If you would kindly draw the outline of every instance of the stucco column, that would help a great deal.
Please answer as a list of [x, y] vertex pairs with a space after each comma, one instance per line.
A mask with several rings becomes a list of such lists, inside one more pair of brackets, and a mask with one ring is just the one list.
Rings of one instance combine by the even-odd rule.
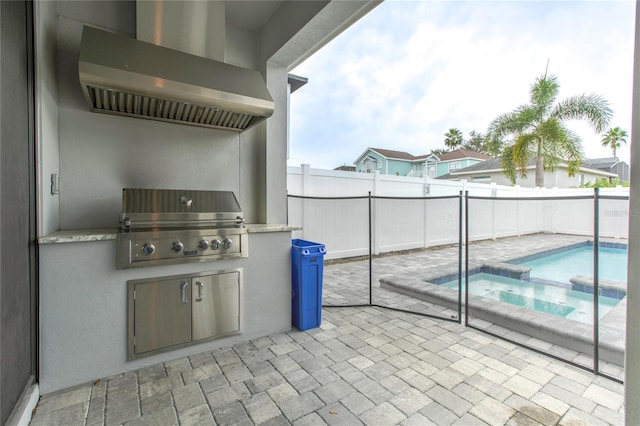
[[640, 379], [640, 330], [637, 326], [640, 322], [640, 263], [636, 260], [640, 258], [640, 167], [640, 145], [634, 142], [640, 133], [640, 2], [636, 2], [636, 15], [633, 88], [632, 119], [631, 162], [634, 168], [631, 172], [630, 187], [629, 240], [628, 251], [627, 304], [627, 314], [625, 364], [625, 412], [627, 425], [640, 425]]
[[261, 218], [264, 223], [286, 223], [287, 217], [287, 196], [286, 191], [287, 185], [286, 181], [287, 167], [287, 148], [288, 74], [286, 68], [267, 62], [267, 85], [274, 100], [275, 110], [272, 116], [267, 120], [265, 148], [263, 161], [264, 173], [264, 203]]

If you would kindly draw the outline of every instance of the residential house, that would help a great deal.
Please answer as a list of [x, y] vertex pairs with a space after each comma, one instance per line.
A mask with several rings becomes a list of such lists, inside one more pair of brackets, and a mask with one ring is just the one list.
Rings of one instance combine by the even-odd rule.
[[356, 171], [356, 167], [354, 166], [343, 165], [335, 168], [334, 169], [334, 170], [339, 171], [345, 171], [354, 172]]
[[445, 153], [436, 158], [436, 172], [435, 176], [431, 174], [429, 176], [431, 177], [436, 177], [484, 162], [493, 158], [487, 154], [479, 153], [474, 151], [462, 149], [458, 149], [453, 151]]
[[617, 175], [620, 181], [629, 181], [630, 177], [630, 165], [616, 157], [605, 158], [589, 159], [585, 160], [584, 165], [589, 168], [601, 170], [611, 173], [613, 173]]
[[[494, 183], [502, 185], [510, 185], [511, 181], [506, 176], [502, 168], [500, 158], [494, 158], [468, 167], [452, 171], [444, 175], [438, 176], [438, 179], [459, 180], [464, 179], [468, 181], [487, 183]], [[567, 169], [566, 164], [561, 163], [553, 171], [549, 170], [545, 171], [544, 181], [545, 187], [550, 188], [556, 187], [561, 188], [577, 187], [588, 182], [595, 182], [597, 178], [614, 179], [618, 176], [610, 172], [584, 166], [573, 176], [569, 176]], [[531, 159], [527, 166], [527, 177], [517, 177], [515, 184], [524, 187], [535, 187], [535, 159]]]
[[354, 163], [356, 167], [356, 171], [370, 173], [377, 171], [381, 174], [405, 176], [426, 177], [435, 177], [490, 159], [488, 155], [468, 150], [460, 149], [438, 155], [434, 153], [416, 156], [407, 152], [375, 148], [367, 148]]

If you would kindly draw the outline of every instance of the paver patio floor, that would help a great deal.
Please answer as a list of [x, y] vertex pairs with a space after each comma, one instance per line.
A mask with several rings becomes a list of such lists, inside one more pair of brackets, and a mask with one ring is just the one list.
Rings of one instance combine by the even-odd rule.
[[571, 425], [623, 424], [623, 386], [619, 384], [452, 322], [436, 320], [381, 308], [325, 308], [321, 327], [303, 332], [294, 330], [103, 379], [98, 382], [42, 397], [31, 425], [161, 425], [166, 424], [199, 425], [263, 424], [272, 425], [358, 425], [427, 425], [518, 424]]
[[[624, 424], [623, 385], [456, 323], [377, 307], [323, 308], [323, 321], [320, 328], [304, 331], [293, 330], [102, 379], [92, 383], [42, 397], [32, 419], [31, 425], [215, 425], [325, 425], [476, 425], [589, 425]], [[342, 304], [366, 302], [368, 292], [367, 261], [325, 267], [326, 302]], [[375, 288], [376, 303], [450, 316], [458, 313], [382, 289]], [[414, 259], [386, 257], [376, 260], [377, 276], [417, 266]], [[434, 256], [451, 260], [449, 248], [437, 254], [422, 252], [413, 255], [423, 260], [422, 267], [437, 267]], [[363, 268], [365, 269], [366, 291], [362, 293]]]

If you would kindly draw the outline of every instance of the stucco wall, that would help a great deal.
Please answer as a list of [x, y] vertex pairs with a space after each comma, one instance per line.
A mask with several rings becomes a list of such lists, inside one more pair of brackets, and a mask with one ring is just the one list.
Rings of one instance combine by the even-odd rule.
[[125, 187], [146, 187], [232, 190], [237, 194], [241, 191], [239, 179], [239, 137], [237, 133], [94, 113], [90, 112], [78, 82], [77, 65], [83, 24], [92, 24], [116, 30], [125, 26], [128, 33], [135, 34], [135, 22], [128, 22], [122, 17], [130, 13], [135, 16], [135, 2], [114, 2], [100, 15], [94, 17], [92, 6], [82, 2], [61, 4], [58, 29], [59, 75], [59, 128], [60, 150], [60, 229], [91, 228], [117, 226], [121, 200], [121, 190]]
[[[603, 176], [585, 171], [581, 171], [572, 177], [568, 176], [566, 170], [559, 169], [552, 172], [547, 170], [544, 175], [544, 186], [547, 188], [571, 188], [580, 186], [579, 175], [583, 173], [585, 182], [589, 181], [594, 182], [596, 178]], [[460, 175], [459, 178], [484, 183], [493, 182], [499, 185], [511, 185], [511, 183], [503, 173], [499, 171], [480, 171], [473, 174]], [[515, 184], [524, 187], [535, 188], [535, 170], [529, 170], [526, 178], [517, 177]], [[485, 179], [488, 175], [491, 179]]]
[[58, 106], [57, 63], [57, 4], [53, 2], [34, 2], [35, 28], [34, 27], [36, 78], [36, 122], [37, 164], [38, 168], [37, 181], [37, 200], [40, 212], [46, 212], [46, 214], [40, 214], [37, 220], [38, 226], [37, 232], [41, 235], [46, 235], [57, 230], [59, 222], [59, 197], [51, 194], [51, 175], [59, 176]]
[[[135, 36], [136, 1], [115, 1], [91, 2], [66, 1], [38, 3], [37, 32], [39, 119], [39, 173], [40, 235], [46, 235], [59, 229], [116, 226], [122, 188], [134, 186], [233, 190], [238, 196], [248, 222], [266, 221], [266, 191], [261, 190], [267, 158], [265, 150], [266, 127], [264, 123], [241, 134], [229, 132], [93, 113], [89, 110], [78, 81], [77, 65], [82, 27], [86, 25]], [[258, 64], [257, 33], [227, 22], [226, 27], [226, 58], [229, 63], [266, 72], [265, 66]], [[53, 173], [60, 177], [60, 194], [50, 194], [50, 180]]]

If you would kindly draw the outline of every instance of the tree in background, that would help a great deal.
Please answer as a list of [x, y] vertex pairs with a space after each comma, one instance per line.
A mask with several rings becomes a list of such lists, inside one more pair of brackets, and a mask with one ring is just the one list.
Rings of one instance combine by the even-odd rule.
[[455, 128], [451, 128], [448, 133], [444, 134], [445, 138], [444, 142], [445, 146], [451, 150], [455, 150], [462, 145], [464, 140], [463, 138], [463, 134], [460, 130]]
[[607, 178], [597, 178], [594, 184], [590, 180], [584, 184], [580, 185], [580, 188], [612, 188], [618, 186], [629, 187], [629, 181], [621, 181], [617, 178], [610, 182]]
[[482, 134], [478, 133], [474, 130], [469, 133], [469, 138], [464, 143], [462, 147], [466, 149], [474, 151], [479, 152], [483, 149], [484, 142], [484, 138]]
[[497, 155], [497, 153], [493, 153], [490, 148], [491, 148], [487, 142], [486, 136], [473, 130], [469, 134], [469, 139], [466, 140], [462, 147], [464, 149], [490, 155]]
[[436, 149], [432, 149], [430, 153], [431, 154], [433, 154], [439, 157], [448, 152], [449, 152], [448, 150], [440, 148]]
[[501, 162], [505, 174], [514, 184], [517, 176], [526, 177], [526, 168], [531, 157], [536, 159], [535, 187], [544, 187], [544, 170], [553, 170], [562, 160], [567, 162], [569, 175], [573, 176], [582, 164], [583, 157], [580, 137], [565, 126], [562, 121], [577, 119], [586, 120], [599, 135], [609, 123], [612, 113], [608, 103], [603, 97], [594, 94], [574, 96], [555, 104], [560, 89], [556, 76], [546, 74], [537, 78], [530, 90], [530, 103], [519, 107], [515, 110], [497, 117], [490, 125], [488, 130], [489, 142], [493, 149], [502, 151]]
[[626, 143], [627, 132], [619, 127], [609, 129], [605, 134], [604, 132], [601, 142], [603, 147], [607, 147], [611, 148], [613, 153], [613, 157], [617, 157], [617, 149], [620, 148], [622, 143]]

